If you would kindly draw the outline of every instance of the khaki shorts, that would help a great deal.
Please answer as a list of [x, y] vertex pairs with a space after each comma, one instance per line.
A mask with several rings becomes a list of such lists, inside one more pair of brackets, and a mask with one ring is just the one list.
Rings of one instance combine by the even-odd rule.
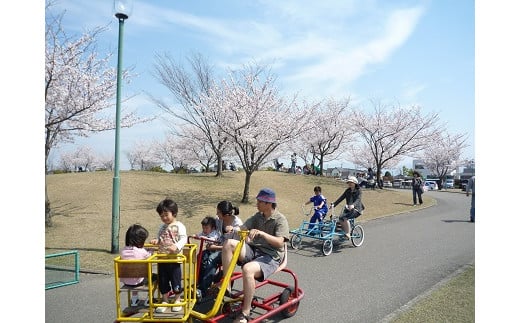
[[244, 246], [246, 251], [245, 255], [244, 260], [237, 263], [241, 266], [247, 263], [254, 261], [258, 263], [262, 272], [262, 277], [255, 279], [260, 282], [266, 279], [274, 273], [275, 273], [280, 265], [279, 261], [275, 260], [269, 255], [262, 253], [257, 249], [253, 248], [247, 243]]

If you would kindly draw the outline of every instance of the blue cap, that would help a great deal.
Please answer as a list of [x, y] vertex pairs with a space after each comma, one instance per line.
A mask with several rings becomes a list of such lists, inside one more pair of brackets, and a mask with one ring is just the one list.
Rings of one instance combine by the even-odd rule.
[[256, 198], [258, 200], [269, 203], [276, 203], [276, 197], [275, 193], [272, 189], [268, 188], [262, 188], [259, 192]]

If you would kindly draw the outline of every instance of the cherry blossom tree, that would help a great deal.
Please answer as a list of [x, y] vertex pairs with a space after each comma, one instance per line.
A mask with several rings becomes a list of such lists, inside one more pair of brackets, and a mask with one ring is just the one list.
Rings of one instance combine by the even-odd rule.
[[467, 161], [461, 159], [462, 150], [467, 147], [466, 141], [467, 139], [467, 134], [459, 134], [439, 133], [431, 138], [430, 142], [425, 149], [424, 149], [419, 157], [423, 162], [425, 167], [429, 169], [432, 173], [440, 179], [444, 179], [447, 174], [455, 170]]
[[[61, 23], [64, 13], [55, 14], [52, 9], [52, 2], [46, 1], [45, 58], [45, 166], [46, 172], [48, 168], [48, 160], [51, 150], [61, 143], [73, 142], [76, 137], [81, 136], [86, 137], [95, 132], [115, 129], [115, 116], [108, 114], [107, 110], [113, 107], [116, 90], [116, 68], [110, 64], [111, 53], [101, 57], [96, 50], [97, 38], [107, 27], [97, 27], [78, 36], [68, 34]], [[137, 118], [134, 113], [127, 113], [123, 111], [121, 119], [121, 127], [129, 127], [139, 122], [149, 121], [151, 118], [143, 119]], [[50, 204], [46, 191], [45, 220], [46, 226], [52, 226]], [[130, 80], [129, 71], [124, 71], [123, 80]]]
[[[115, 114], [107, 113], [115, 105], [116, 81], [116, 67], [109, 65], [112, 52], [102, 57], [97, 53], [97, 38], [107, 27], [97, 27], [78, 36], [69, 36], [62, 26], [63, 13], [59, 15], [54, 15], [47, 5], [46, 15], [45, 82], [45, 158], [46, 166], [51, 149], [65, 142], [74, 142], [74, 138], [78, 136], [86, 137], [95, 132], [115, 129]], [[122, 113], [121, 127], [129, 127], [137, 123], [149, 121], [150, 118], [143, 119], [139, 118], [133, 113]], [[128, 81], [131, 77], [127, 69], [123, 74], [123, 79]]]
[[[203, 132], [202, 133], [198, 127], [187, 126], [181, 128], [179, 135], [181, 143], [183, 147], [184, 154], [191, 164], [199, 164], [206, 172], [210, 171], [212, 165], [219, 162], [210, 144], [206, 139], [206, 137]], [[224, 157], [228, 154], [229, 145], [224, 146], [228, 149], [222, 151], [222, 157]]]
[[114, 155], [112, 154], [100, 154], [102, 155], [98, 155], [97, 160], [99, 166], [106, 170], [112, 171], [114, 166]]
[[393, 107], [385, 106], [379, 103], [374, 103], [373, 110], [368, 112], [360, 110], [354, 111], [351, 117], [351, 127], [356, 133], [361, 144], [352, 147], [353, 156], [351, 161], [360, 165], [367, 162], [367, 156], [371, 156], [376, 170], [376, 179], [381, 178], [381, 169], [394, 167], [406, 156], [410, 156], [425, 149], [435, 135], [443, 131], [443, 127], [439, 125], [439, 117], [437, 113], [423, 114], [419, 106], [413, 106], [409, 108], [405, 108], [398, 106]]
[[131, 167], [131, 169], [148, 170], [153, 167], [161, 165], [161, 161], [155, 153], [156, 147], [151, 142], [143, 141], [139, 141], [134, 143], [131, 150], [127, 151], [126, 155]]
[[202, 139], [200, 132], [197, 128], [191, 127], [187, 127], [193, 130], [191, 138], [187, 135], [181, 136], [175, 133], [167, 134], [165, 140], [155, 144], [155, 156], [164, 163], [168, 165], [173, 169], [186, 168], [190, 165], [199, 164], [209, 167], [209, 164], [214, 163], [216, 160], [215, 156], [206, 141]]
[[[352, 131], [348, 124], [349, 114], [349, 99], [339, 101], [332, 99], [328, 99], [318, 104], [315, 108], [317, 112], [313, 116], [311, 121], [312, 127], [301, 135], [301, 143], [305, 148], [299, 152], [306, 155], [310, 153], [314, 159], [318, 160], [319, 168], [319, 175], [323, 175], [323, 163], [338, 159], [344, 152], [346, 146], [350, 143], [353, 136]], [[307, 162], [307, 155], [303, 159]]]
[[199, 54], [194, 54], [187, 58], [189, 69], [185, 68], [182, 64], [172, 59], [170, 55], [166, 54], [156, 56], [156, 62], [154, 66], [153, 76], [170, 91], [180, 105], [181, 109], [176, 105], [172, 105], [159, 98], [150, 97], [158, 107], [176, 119], [198, 128], [213, 151], [217, 159], [217, 172], [216, 176], [222, 176], [222, 158], [228, 146], [226, 136], [206, 115], [213, 112], [201, 104], [201, 98], [207, 96], [214, 82], [213, 75], [213, 69], [203, 57]]
[[201, 100], [200, 106], [210, 109], [211, 113], [206, 114], [207, 122], [215, 125], [228, 136], [233, 148], [239, 159], [246, 174], [242, 202], [246, 204], [249, 200], [249, 191], [251, 176], [271, 155], [279, 147], [285, 144], [311, 127], [310, 116], [313, 112], [312, 108], [306, 109], [296, 103], [296, 97], [287, 98], [280, 95], [275, 83], [276, 79], [266, 66], [251, 63], [243, 66], [240, 70], [229, 70], [228, 78], [210, 88], [206, 97]]
[[91, 147], [85, 146], [80, 146], [74, 151], [70, 153], [65, 153], [61, 154], [60, 159], [60, 164], [63, 169], [69, 171], [81, 170], [85, 170], [91, 169], [96, 161], [96, 157]]
[[60, 171], [71, 172], [73, 172], [76, 168], [74, 159], [71, 153], [67, 152], [60, 155], [59, 166], [58, 166]]

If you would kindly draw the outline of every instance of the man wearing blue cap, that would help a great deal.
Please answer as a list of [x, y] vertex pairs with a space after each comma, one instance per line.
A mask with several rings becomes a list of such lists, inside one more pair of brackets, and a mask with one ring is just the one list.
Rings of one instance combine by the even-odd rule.
[[[275, 192], [269, 188], [263, 188], [259, 192], [256, 198], [258, 212], [251, 217], [247, 219], [241, 227], [242, 230], [249, 230], [248, 240], [244, 244], [239, 256], [238, 263], [242, 266], [243, 282], [243, 293], [244, 295], [241, 314], [232, 322], [237, 323], [244, 323], [250, 320], [251, 303], [254, 295], [256, 285], [255, 280], [262, 281], [266, 279], [276, 271], [282, 262], [285, 254], [284, 250], [285, 242], [289, 240], [289, 226], [286, 217], [276, 209], [276, 199]], [[222, 256], [223, 272], [226, 273], [230, 264], [233, 253], [239, 241], [232, 239], [227, 239], [223, 245]]]

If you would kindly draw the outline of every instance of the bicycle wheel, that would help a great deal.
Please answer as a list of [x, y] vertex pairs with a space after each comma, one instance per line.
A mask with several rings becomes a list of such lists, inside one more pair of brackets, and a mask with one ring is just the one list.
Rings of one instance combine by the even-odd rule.
[[323, 255], [327, 256], [331, 254], [333, 249], [333, 243], [332, 239], [331, 239], [323, 241], [322, 250]]
[[293, 249], [298, 249], [301, 247], [302, 239], [301, 235], [297, 234], [293, 234], [290, 239], [290, 244]]
[[[295, 298], [297, 298], [292, 296], [294, 291], [294, 287], [290, 286], [285, 288], [281, 295], [280, 294], [279, 301], [280, 305], [282, 305]], [[283, 316], [283, 317], [287, 318], [291, 317], [295, 315], [298, 309], [299, 305], [299, 301], [288, 307], [281, 312]]]
[[364, 240], [364, 230], [362, 226], [360, 225], [355, 225], [352, 230], [351, 234], [351, 238], [352, 244], [356, 247], [357, 247], [361, 246]]

